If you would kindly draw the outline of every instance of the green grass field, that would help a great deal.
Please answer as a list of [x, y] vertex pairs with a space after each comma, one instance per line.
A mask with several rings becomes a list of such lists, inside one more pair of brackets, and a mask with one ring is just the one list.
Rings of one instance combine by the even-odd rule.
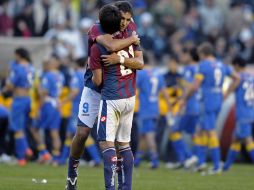
[[[251, 165], [234, 165], [232, 169], [229, 172], [214, 176], [202, 176], [197, 173], [188, 172], [183, 170], [174, 171], [163, 168], [163, 166], [157, 170], [151, 170], [144, 166], [138, 169], [135, 169], [133, 183], [134, 183], [133, 190], [254, 190], [254, 167]], [[64, 190], [67, 167], [59, 167], [45, 166], [34, 164], [30, 164], [23, 168], [16, 166], [0, 165], [0, 190]], [[102, 167], [96, 168], [85, 167], [83, 166], [79, 168], [79, 178], [78, 182], [79, 190], [103, 190], [103, 172]], [[32, 182], [32, 178], [41, 179], [47, 179], [47, 184], [38, 184]]]

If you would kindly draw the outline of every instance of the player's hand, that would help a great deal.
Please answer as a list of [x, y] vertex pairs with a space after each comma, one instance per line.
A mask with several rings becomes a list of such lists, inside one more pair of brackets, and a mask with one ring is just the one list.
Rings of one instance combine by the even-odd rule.
[[103, 55], [101, 56], [102, 60], [103, 61], [105, 66], [109, 66], [115, 64], [119, 64], [120, 62], [120, 56], [115, 53], [113, 53], [109, 55]]
[[140, 39], [136, 32], [134, 30], [132, 33], [131, 39], [132, 37], [133, 43], [133, 44], [138, 45], [140, 45]]

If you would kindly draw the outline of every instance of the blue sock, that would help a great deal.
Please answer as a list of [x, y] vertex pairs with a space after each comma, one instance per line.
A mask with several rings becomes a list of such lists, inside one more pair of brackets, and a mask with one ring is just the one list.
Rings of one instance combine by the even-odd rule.
[[187, 159], [191, 157], [192, 155], [191, 151], [189, 149], [183, 139], [180, 139], [180, 145], [182, 150], [184, 154], [185, 159]]
[[254, 161], [254, 149], [250, 150], [252, 151], [248, 151], [250, 157], [253, 163]]
[[193, 145], [192, 151], [194, 155], [198, 157], [200, 146], [198, 145]]
[[131, 190], [132, 188], [132, 182], [133, 164], [134, 164], [133, 155], [130, 147], [129, 147], [119, 150], [119, 153], [121, 157], [122, 161], [123, 162], [118, 162], [121, 164], [119, 168], [118, 177], [118, 190]]
[[29, 147], [26, 136], [23, 137], [24, 141], [24, 147], [26, 151]]
[[62, 152], [60, 156], [60, 160], [59, 158], [60, 164], [66, 164], [66, 161], [70, 153], [70, 146], [66, 145], [64, 145]]
[[172, 146], [176, 154], [178, 162], [183, 163], [185, 159], [185, 157], [184, 153], [182, 149], [182, 139], [180, 139], [176, 141], [172, 141]]
[[223, 167], [223, 170], [228, 170], [235, 160], [237, 156], [239, 153], [239, 151], [237, 151], [230, 149], [227, 155], [226, 161]]
[[151, 167], [153, 168], [157, 168], [159, 166], [159, 162], [158, 155], [157, 153], [152, 153], [151, 151], [150, 155], [150, 159], [152, 164]]
[[68, 168], [68, 177], [72, 177], [71, 178], [77, 177], [78, 173], [77, 174], [77, 170], [79, 163], [79, 159], [77, 160], [71, 157], [69, 157]]
[[45, 149], [44, 149], [40, 151], [39, 152], [39, 156], [42, 156], [46, 154], [47, 153], [49, 152]]
[[215, 148], [211, 148], [210, 150], [211, 152], [211, 156], [213, 163], [213, 169], [216, 170], [220, 167], [220, 151], [219, 147]]
[[208, 146], [201, 146], [199, 147], [198, 158], [198, 164], [197, 165], [199, 166], [205, 163], [206, 161], [207, 147]]
[[137, 151], [134, 161], [134, 164], [137, 168], [139, 166], [141, 161], [142, 161], [142, 159], [144, 152], [142, 151]]
[[20, 137], [22, 138], [16, 138], [15, 141], [15, 147], [16, 153], [18, 160], [25, 159], [25, 157], [26, 145], [24, 137]]
[[102, 152], [104, 164], [104, 176], [105, 186], [106, 190], [115, 190], [115, 178], [117, 167], [117, 159], [116, 152], [115, 148], [111, 147], [113, 148], [108, 148], [103, 151]]
[[96, 145], [94, 144], [92, 145], [91, 145], [87, 147], [86, 148], [88, 152], [92, 159], [93, 160], [94, 160], [96, 164], [100, 164], [101, 160], [99, 151]]

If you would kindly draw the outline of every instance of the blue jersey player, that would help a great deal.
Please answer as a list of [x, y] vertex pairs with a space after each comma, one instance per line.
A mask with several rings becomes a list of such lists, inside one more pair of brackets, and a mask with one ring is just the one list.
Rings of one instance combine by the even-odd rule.
[[48, 129], [50, 132], [50, 136], [52, 140], [52, 150], [53, 162], [55, 162], [56, 163], [60, 154], [60, 150], [61, 144], [59, 134], [59, 130], [61, 118], [59, 108], [59, 96], [63, 86], [64, 82], [64, 78], [63, 74], [59, 71], [59, 60], [57, 56], [52, 55], [49, 60], [48, 62], [45, 62], [47, 70], [43, 73], [41, 78], [40, 89], [41, 105], [38, 126], [39, 128], [44, 130]]
[[[191, 135], [194, 142], [194, 152], [197, 147], [195, 142], [197, 137], [195, 136], [196, 128], [198, 121], [200, 110], [200, 108], [198, 96], [198, 92], [195, 92], [187, 101], [183, 111], [179, 113], [177, 117], [176, 116], [176, 121], [171, 130], [170, 134], [170, 138], [172, 142], [172, 146], [176, 154], [178, 163], [172, 165], [172, 169], [176, 169], [182, 167], [189, 168], [196, 163], [197, 157], [193, 155], [185, 143], [181, 132], [185, 132]], [[198, 67], [197, 63], [199, 59], [198, 57], [196, 48], [190, 49], [183, 49], [182, 61], [185, 65], [179, 72], [181, 76], [180, 83], [183, 87], [183, 91], [188, 88], [188, 87], [194, 80], [194, 78], [198, 71]]]
[[[104, 171], [105, 189], [111, 190], [115, 189], [115, 178], [117, 170], [117, 160], [116, 147], [119, 153], [118, 153], [122, 163], [119, 165], [118, 182], [118, 189], [132, 189], [133, 155], [129, 144], [134, 111], [136, 82], [136, 69], [140, 69], [143, 68], [143, 59], [142, 52], [132, 45], [117, 52], [109, 55], [109, 54], [104, 47], [98, 44], [94, 44], [91, 49], [90, 61], [89, 64], [93, 72], [93, 82], [98, 86], [102, 85], [100, 106], [97, 130], [99, 144], [102, 152], [104, 164]], [[103, 29], [106, 33], [114, 33], [119, 30], [118, 28], [117, 22], [119, 22], [121, 30], [127, 26], [131, 20], [132, 15], [130, 11], [121, 14], [117, 12], [114, 6], [106, 6], [102, 8], [100, 16], [100, 22]], [[125, 38], [131, 33], [127, 30], [114, 37], [118, 38]], [[131, 69], [127, 66], [135, 64], [135, 69]], [[121, 16], [119, 21], [118, 15], [120, 14]], [[107, 66], [103, 63], [109, 64], [111, 66]]]
[[233, 64], [236, 71], [240, 76], [240, 81], [237, 83], [232, 83], [229, 90], [226, 94], [226, 96], [235, 90], [236, 113], [236, 125], [233, 140], [231, 144], [230, 150], [228, 151], [227, 158], [223, 166], [223, 170], [228, 170], [233, 163], [235, 159], [239, 153], [241, 148], [241, 142], [244, 143], [253, 163], [254, 161], [254, 145], [252, 135], [252, 128], [254, 121], [254, 76], [246, 72], [246, 62], [241, 57], [237, 57], [233, 60]]
[[[68, 168], [68, 174], [67, 181], [66, 190], [76, 189], [77, 183], [77, 171], [79, 160], [83, 152], [84, 143], [85, 144], [90, 133], [90, 131], [94, 124], [96, 118], [98, 114], [100, 101], [101, 97], [100, 92], [100, 88], [94, 85], [92, 81], [92, 72], [87, 63], [86, 67], [86, 71], [84, 77], [84, 86], [80, 102], [77, 130], [73, 139], [71, 146], [71, 151], [69, 159]], [[117, 39], [113, 39], [113, 36], [105, 33], [102, 29], [101, 25], [98, 23], [91, 28], [89, 32], [89, 41], [88, 54], [90, 57], [90, 50], [92, 45], [96, 42], [101, 43], [109, 52], [117, 51], [134, 43], [139, 43], [139, 39], [137, 35], [133, 34], [127, 38]], [[122, 12], [127, 12], [132, 11], [129, 3], [125, 1], [120, 1], [115, 3], [119, 10], [122, 10]], [[120, 31], [123, 32], [126, 30], [130, 30], [131, 32], [136, 29], [135, 24], [127, 22], [130, 24], [124, 26]], [[129, 68], [135, 67], [135, 64], [131, 64], [127, 66], [131, 67]], [[123, 23], [126, 20], [122, 19]]]
[[15, 50], [16, 62], [11, 67], [10, 77], [7, 79], [7, 83], [3, 90], [4, 92], [9, 91], [13, 91], [13, 102], [11, 107], [10, 116], [10, 130], [14, 131], [15, 145], [16, 154], [19, 166], [24, 166], [26, 163], [25, 157], [28, 153], [30, 156], [32, 152], [29, 148], [26, 137], [25, 131], [28, 124], [31, 102], [29, 95], [29, 91], [32, 85], [34, 76], [34, 69], [30, 62], [29, 54], [27, 50], [23, 48], [19, 48]]
[[[186, 93], [186, 99], [190, 98], [193, 93], [200, 87], [202, 92], [201, 104], [202, 108], [201, 123], [201, 129], [203, 133], [207, 138], [207, 142], [203, 143], [210, 149], [213, 166], [213, 168], [207, 172], [210, 174], [217, 174], [221, 172], [220, 161], [220, 156], [219, 141], [215, 130], [217, 117], [220, 111], [223, 100], [222, 87], [224, 80], [225, 76], [231, 76], [234, 80], [238, 80], [238, 75], [232, 71], [232, 69], [226, 65], [216, 60], [213, 54], [213, 48], [211, 44], [205, 42], [199, 46], [198, 51], [198, 55], [201, 60], [199, 64], [199, 70], [195, 77], [193, 84]], [[199, 157], [198, 167], [204, 166], [206, 158], [206, 150], [205, 145], [202, 150], [200, 148], [200, 153], [203, 157]]]
[[150, 168], [156, 168], [159, 166], [159, 162], [156, 143], [155, 139], [155, 135], [156, 127], [159, 116], [159, 104], [158, 106], [159, 93], [162, 92], [165, 98], [170, 106], [168, 95], [166, 91], [166, 86], [164, 76], [157, 70], [145, 64], [145, 69], [137, 72], [137, 86], [139, 94], [139, 109], [138, 113], [139, 129], [139, 134], [140, 134], [138, 151], [137, 152], [134, 163], [136, 167], [138, 167], [142, 159], [144, 153], [143, 149], [143, 145], [146, 144], [146, 148], [148, 149], [151, 163]]

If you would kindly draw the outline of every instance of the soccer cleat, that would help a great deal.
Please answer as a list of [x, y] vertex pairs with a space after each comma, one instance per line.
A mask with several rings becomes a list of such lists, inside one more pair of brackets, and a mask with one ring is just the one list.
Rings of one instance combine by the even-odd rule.
[[223, 169], [220, 168], [216, 169], [210, 169], [207, 171], [207, 175], [216, 175], [221, 174], [222, 170]]
[[183, 164], [179, 162], [173, 163], [169, 162], [165, 164], [165, 167], [168, 169], [173, 169], [174, 170], [183, 168]]
[[206, 163], [204, 163], [202, 164], [197, 166], [192, 170], [195, 172], [201, 172], [205, 170], [206, 170], [207, 166]]
[[77, 190], [77, 177], [71, 178], [72, 177], [67, 177], [67, 182], [66, 183], [65, 190]]
[[188, 169], [195, 165], [197, 163], [198, 159], [196, 156], [193, 156], [191, 157], [184, 162], [184, 168]]
[[22, 167], [26, 165], [27, 163], [25, 159], [20, 159], [22, 160], [18, 160], [18, 165]]
[[44, 153], [46, 154], [41, 155], [38, 160], [38, 163], [42, 164], [49, 163], [52, 159], [51, 155], [48, 153]]
[[34, 154], [33, 155], [33, 151], [29, 148], [27, 148], [25, 152], [26, 158], [28, 159], [32, 158]]

